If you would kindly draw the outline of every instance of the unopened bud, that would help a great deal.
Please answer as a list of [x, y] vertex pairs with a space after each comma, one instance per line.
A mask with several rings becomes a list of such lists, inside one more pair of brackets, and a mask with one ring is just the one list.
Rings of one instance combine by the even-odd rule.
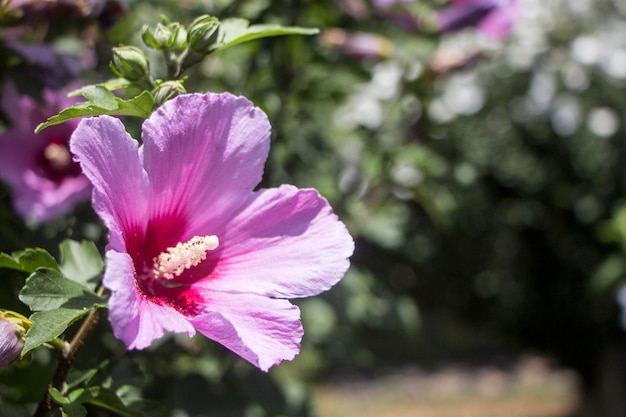
[[110, 65], [113, 72], [120, 77], [125, 78], [130, 81], [141, 81], [149, 75], [149, 62], [144, 52], [139, 48], [132, 46], [123, 46], [121, 47], [114, 47], [112, 61]]
[[0, 367], [4, 367], [15, 361], [20, 357], [25, 341], [26, 333], [32, 323], [25, 317], [17, 313], [10, 311], [0, 311]]
[[145, 44], [149, 47], [155, 49], [166, 49], [171, 47], [173, 41], [172, 36], [172, 32], [169, 27], [168, 27], [163, 24], [159, 23], [153, 31], [151, 31], [147, 24], [142, 29], [142, 38]]
[[207, 54], [212, 46], [214, 45], [217, 38], [217, 30], [219, 26], [219, 20], [216, 18], [208, 15], [204, 15], [195, 19], [191, 24], [188, 30], [187, 39], [190, 48], [195, 52], [201, 54]]
[[183, 85], [183, 82], [179, 80], [173, 81], [167, 81], [163, 82], [156, 87], [153, 91], [154, 100], [157, 107], [164, 103], [168, 100], [178, 95], [187, 93]]
[[171, 30], [170, 43], [170, 47], [174, 50], [180, 51], [184, 50], [187, 46], [187, 32], [184, 26], [177, 22], [173, 22], [167, 27]]

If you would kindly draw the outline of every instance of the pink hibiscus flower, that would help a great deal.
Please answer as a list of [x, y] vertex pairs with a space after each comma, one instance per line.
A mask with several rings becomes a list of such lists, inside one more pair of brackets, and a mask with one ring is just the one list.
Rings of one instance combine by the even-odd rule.
[[33, 132], [36, 126], [72, 103], [66, 96], [66, 92], [45, 89], [42, 94], [45, 103], [41, 104], [27, 96], [20, 96], [13, 84], [7, 83], [2, 92], [2, 107], [12, 123], [11, 128], [0, 134], [0, 178], [11, 186], [14, 208], [21, 216], [41, 222], [49, 221], [62, 214], [69, 212], [75, 204], [89, 198], [91, 191], [91, 184], [81, 173], [80, 167], [72, 159], [68, 149], [69, 138], [79, 121], [70, 121], [46, 129], [37, 135]]
[[349, 233], [317, 191], [285, 185], [278, 188], [253, 190], [260, 181], [269, 149], [270, 126], [266, 115], [244, 98], [231, 95], [207, 93], [180, 96], [164, 104], [144, 123], [141, 146], [127, 134], [120, 120], [105, 116], [83, 120], [72, 136], [70, 148], [94, 186], [93, 201], [95, 209], [111, 232], [106, 252], [107, 266], [103, 282], [110, 291], [109, 318], [115, 335], [130, 349], [143, 349], [168, 332], [195, 334], [196, 330], [230, 349], [263, 370], [296, 356], [303, 332], [298, 310], [287, 298], [312, 296], [328, 289], [341, 279], [347, 269], [354, 245]]

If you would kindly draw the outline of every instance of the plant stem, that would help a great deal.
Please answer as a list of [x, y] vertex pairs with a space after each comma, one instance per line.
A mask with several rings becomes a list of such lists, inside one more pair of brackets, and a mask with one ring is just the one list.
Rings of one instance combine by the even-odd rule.
[[49, 394], [51, 387], [62, 391], [62, 386], [66, 379], [68, 374], [74, 363], [78, 352], [83, 346], [87, 336], [94, 330], [98, 323], [100, 316], [100, 309], [96, 308], [89, 313], [71, 342], [65, 346], [58, 363], [56, 370], [45, 394], [33, 416], [34, 417], [45, 417], [49, 415], [53, 408], [53, 404]]

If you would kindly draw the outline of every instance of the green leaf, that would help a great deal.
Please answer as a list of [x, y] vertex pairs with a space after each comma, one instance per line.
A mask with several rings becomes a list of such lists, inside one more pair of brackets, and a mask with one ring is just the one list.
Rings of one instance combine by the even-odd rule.
[[107, 359], [102, 362], [94, 368], [88, 370], [84, 372], [79, 375], [74, 375], [73, 379], [66, 381], [67, 389], [71, 389], [83, 384], [89, 385], [92, 379], [102, 371], [108, 367], [110, 361]]
[[81, 93], [89, 102], [95, 106], [108, 110], [114, 110], [118, 108], [118, 105], [116, 101], [116, 96], [110, 91], [101, 85], [90, 85], [81, 89]]
[[91, 387], [86, 389], [83, 395], [76, 399], [77, 402], [92, 404], [116, 413], [125, 417], [142, 417], [142, 413], [126, 406], [114, 391], [103, 387]]
[[60, 268], [61, 272], [69, 279], [88, 286], [93, 285], [104, 269], [104, 262], [95, 244], [91, 241], [83, 241], [79, 242], [67, 239], [60, 243], [60, 249], [61, 257]]
[[55, 402], [60, 405], [65, 405], [70, 403], [70, 400], [63, 395], [59, 390], [53, 387], [51, 387], [49, 391], [50, 398]]
[[132, 86], [132, 83], [128, 80], [124, 78], [114, 78], [103, 83], [91, 85], [84, 86], [79, 89], [73, 91], [68, 94], [68, 97], [75, 97], [81, 95], [86, 97], [85, 90], [89, 90], [93, 87], [104, 87], [106, 90], [111, 91], [128, 88]]
[[313, 35], [319, 33], [319, 30], [315, 28], [287, 27], [275, 24], [258, 24], [250, 26], [248, 20], [240, 18], [232, 18], [221, 21], [218, 33], [218, 40], [214, 46], [214, 50], [222, 50], [247, 41], [268, 37], [288, 35]]
[[589, 282], [589, 286], [592, 291], [597, 292], [607, 291], [609, 289], [621, 283], [626, 275], [626, 260], [622, 254], [612, 255], [605, 259], [592, 273]]
[[79, 319], [87, 314], [91, 310], [79, 310], [63, 308], [33, 313], [30, 318], [32, 322], [32, 326], [27, 332], [25, 344], [22, 350], [22, 357], [32, 350], [58, 337], [72, 324]]
[[23, 251], [15, 252], [10, 255], [5, 253], [0, 253], [0, 267], [14, 269], [28, 273], [32, 273], [39, 268], [43, 267], [59, 271], [59, 268], [55, 260], [48, 252], [43, 249], [37, 248], [29, 248]]
[[163, 404], [156, 401], [146, 400], [137, 400], [129, 403], [128, 407], [139, 412], [145, 417], [166, 417], [170, 415], [168, 408]]
[[11, 255], [4, 253], [0, 253], [0, 267], [13, 269], [21, 271], [23, 271], [23, 269], [18, 260], [13, 258]]
[[132, 116], [146, 118], [150, 115], [154, 107], [154, 98], [150, 92], [144, 91], [140, 94], [128, 100], [124, 100], [111, 94], [115, 105], [107, 97], [103, 90], [107, 90], [102, 86], [96, 86], [95, 90], [90, 88], [85, 96], [88, 100], [92, 99], [96, 102], [91, 101], [81, 102], [63, 110], [58, 114], [49, 118], [46, 122], [39, 124], [35, 130], [36, 134], [47, 127], [58, 124], [74, 118], [95, 116], [102, 115], [109, 115]]
[[46, 268], [40, 268], [28, 277], [23, 288], [19, 294], [19, 299], [26, 304], [34, 311], [46, 311], [61, 308], [77, 310], [90, 310], [96, 305], [104, 305], [105, 301], [88, 288], [74, 281], [67, 279], [58, 271]]
[[87, 416], [87, 411], [81, 404], [71, 403], [70, 404], [64, 405], [62, 407], [62, 416], [65, 417], [83, 417]]

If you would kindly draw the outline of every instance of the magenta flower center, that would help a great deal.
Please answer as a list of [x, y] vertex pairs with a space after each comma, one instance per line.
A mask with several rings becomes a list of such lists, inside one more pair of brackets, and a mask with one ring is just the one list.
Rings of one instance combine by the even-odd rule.
[[216, 250], [220, 243], [216, 236], [195, 236], [186, 241], [180, 232], [186, 228], [186, 222], [176, 215], [170, 215], [156, 218], [148, 222], [148, 226], [145, 232], [131, 232], [126, 235], [126, 244], [134, 265], [135, 271], [136, 287], [138, 291], [155, 303], [162, 305], [169, 305], [184, 314], [190, 315], [197, 314], [200, 297], [192, 287], [193, 283], [211, 276], [220, 257]]
[[47, 146], [42, 150], [38, 156], [37, 167], [40, 175], [54, 182], [60, 182], [67, 177], [76, 177], [81, 175], [81, 170], [79, 165], [73, 161], [67, 145], [67, 140], [64, 138], [53, 138]]

